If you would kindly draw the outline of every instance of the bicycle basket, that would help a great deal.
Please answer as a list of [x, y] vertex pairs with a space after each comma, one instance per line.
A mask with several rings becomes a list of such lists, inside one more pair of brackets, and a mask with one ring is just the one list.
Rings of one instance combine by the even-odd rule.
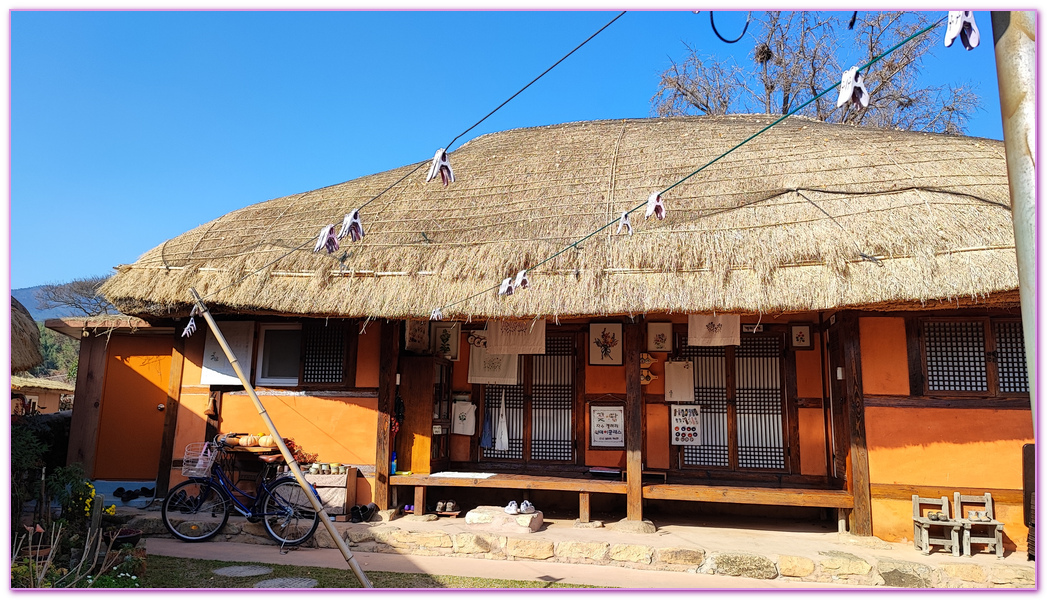
[[210, 475], [210, 471], [215, 459], [219, 453], [212, 443], [208, 442], [195, 442], [187, 444], [185, 451], [182, 467], [182, 475], [188, 477], [206, 477]]

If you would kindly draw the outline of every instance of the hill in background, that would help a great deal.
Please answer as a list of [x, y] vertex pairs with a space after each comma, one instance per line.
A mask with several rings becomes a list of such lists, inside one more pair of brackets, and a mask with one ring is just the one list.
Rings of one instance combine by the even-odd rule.
[[24, 305], [34, 320], [39, 322], [47, 319], [54, 318], [74, 316], [83, 316], [80, 312], [70, 307], [60, 307], [52, 309], [43, 309], [39, 307], [39, 300], [35, 293], [44, 286], [35, 286], [35, 287], [15, 289], [11, 291], [11, 295]]

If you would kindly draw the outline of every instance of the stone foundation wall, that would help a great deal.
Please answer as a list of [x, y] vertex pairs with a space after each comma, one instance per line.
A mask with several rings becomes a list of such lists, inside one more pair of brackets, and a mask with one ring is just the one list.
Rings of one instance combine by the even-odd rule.
[[[552, 541], [529, 535], [503, 535], [487, 532], [449, 534], [441, 531], [411, 531], [384, 523], [369, 527], [353, 526], [345, 531], [346, 542], [354, 552], [368, 552], [479, 558], [494, 560], [520, 560], [601, 565], [650, 570], [678, 571], [739, 577], [909, 588], [1035, 588], [1035, 570], [1031, 567], [1004, 565], [985, 566], [957, 560], [937, 565], [886, 558], [866, 558], [840, 551], [821, 551], [817, 557], [720, 552], [691, 547], [663, 547], [641, 544], [619, 544], [606, 542]], [[215, 540], [274, 545], [261, 524], [229, 523]], [[142, 529], [147, 536], [168, 535], [158, 517], [139, 517], [127, 526]], [[312, 547], [337, 548], [322, 525], [308, 545]]]

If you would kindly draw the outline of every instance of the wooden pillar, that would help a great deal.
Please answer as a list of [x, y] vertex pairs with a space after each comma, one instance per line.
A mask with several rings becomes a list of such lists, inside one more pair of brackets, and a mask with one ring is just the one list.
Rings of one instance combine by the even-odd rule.
[[584, 523], [589, 523], [591, 520], [591, 510], [590, 493], [582, 490], [579, 494], [579, 522]]
[[868, 454], [866, 439], [863, 388], [861, 367], [860, 336], [858, 318], [854, 313], [844, 313], [839, 324], [842, 349], [844, 376], [844, 397], [847, 415], [854, 508], [851, 513], [851, 532], [856, 535], [872, 536], [871, 488], [870, 484]]
[[397, 390], [397, 376], [402, 326], [400, 321], [382, 323], [380, 335], [379, 380], [377, 403], [377, 434], [375, 468], [375, 488], [374, 501], [382, 511], [390, 508], [389, 482], [392, 445], [391, 432], [391, 421]]
[[86, 332], [80, 344], [76, 390], [67, 456], [67, 464], [79, 463], [83, 466], [87, 479], [93, 478], [100, 416], [103, 385], [106, 362], [107, 346], [105, 337], [92, 337]]
[[155, 493], [154, 497], [161, 498], [169, 491], [170, 475], [174, 453], [173, 447], [180, 403], [180, 398], [184, 361], [185, 338], [178, 335], [177, 326], [172, 345], [169, 381], [165, 405], [164, 422], [157, 475]]
[[641, 342], [640, 323], [626, 323], [623, 328], [623, 357], [625, 362], [626, 390], [625, 422], [626, 440], [627, 508], [627, 520], [642, 521], [642, 479], [643, 457], [642, 452], [643, 430], [643, 411], [640, 358]]

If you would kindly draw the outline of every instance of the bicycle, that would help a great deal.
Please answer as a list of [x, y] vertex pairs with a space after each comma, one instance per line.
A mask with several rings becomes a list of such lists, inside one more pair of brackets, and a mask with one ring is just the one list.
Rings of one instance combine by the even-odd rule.
[[[305, 492], [292, 476], [280, 476], [269, 480], [268, 471], [284, 460], [280, 454], [260, 457], [267, 464], [259, 478], [256, 496], [246, 492], [235, 485], [218, 459], [228, 457], [226, 438], [243, 434], [216, 435], [214, 442], [195, 442], [187, 445], [181, 473], [191, 479], [172, 488], [164, 498], [161, 508], [162, 521], [170, 533], [179, 539], [188, 542], [199, 542], [209, 540], [219, 533], [228, 521], [230, 512], [234, 509], [253, 523], [262, 522], [268, 535], [282, 546], [297, 546], [311, 538], [319, 525], [320, 515], [314, 508]], [[241, 501], [236, 494], [246, 499], [246, 503]]]

